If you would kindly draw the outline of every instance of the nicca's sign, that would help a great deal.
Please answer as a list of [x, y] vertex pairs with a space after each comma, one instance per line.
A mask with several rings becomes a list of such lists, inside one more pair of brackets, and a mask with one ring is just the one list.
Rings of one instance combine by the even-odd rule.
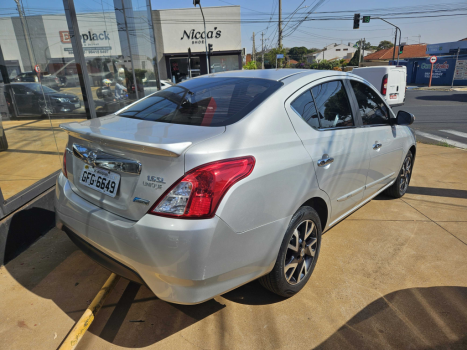
[[[200, 43], [204, 43], [205, 36], [205, 32], [203, 31], [196, 31], [195, 29], [191, 29], [188, 33], [185, 29], [183, 32], [183, 34], [180, 40], [184, 40], [185, 38], [192, 41], [193, 44]], [[207, 38], [210, 39], [216, 39], [220, 38], [222, 33], [221, 30], [217, 30], [217, 27], [214, 27], [214, 30], [208, 31], [207, 34]]]

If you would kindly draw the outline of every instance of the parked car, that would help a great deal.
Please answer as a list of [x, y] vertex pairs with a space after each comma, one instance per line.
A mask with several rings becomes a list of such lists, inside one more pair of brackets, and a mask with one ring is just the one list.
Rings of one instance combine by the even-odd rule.
[[353, 68], [352, 73], [362, 77], [374, 86], [382, 95], [388, 104], [392, 107], [403, 105], [405, 101], [406, 87], [407, 74], [405, 66], [377, 66], [373, 67]]
[[[148, 95], [153, 93], [159, 91], [157, 87], [157, 81], [155, 80], [147, 80], [144, 84], [144, 92], [145, 96], [149, 96]], [[171, 86], [175, 86], [174, 85], [172, 82], [164, 80], [161, 80], [161, 90], [163, 90]]]
[[281, 296], [289, 297], [300, 291], [310, 278], [320, 253], [322, 233], [382, 192], [397, 198], [406, 194], [417, 149], [414, 135], [407, 126], [413, 122], [414, 116], [401, 110], [396, 117], [380, 94], [361, 77], [343, 72], [288, 69], [275, 70], [235, 71], [194, 78], [156, 93], [121, 110], [117, 114], [80, 123], [61, 124], [61, 128], [69, 133], [62, 173], [57, 180], [55, 204], [57, 225], [86, 253], [107, 268], [131, 280], [145, 284], [160, 298], [173, 303], [193, 304], [202, 302], [258, 278], [264, 287]]
[[[57, 91], [62, 87], [66, 85], [66, 80], [64, 84], [60, 79], [60, 78], [55, 75], [50, 74], [47, 72], [40, 72], [40, 82], [44, 86], [46, 86]], [[18, 75], [11, 81], [15, 82], [34, 82], [38, 83], [39, 79], [36, 72], [30, 71], [29, 72], [25, 72]]]
[[[81, 107], [81, 103], [77, 95], [70, 93], [61, 93], [46, 86], [42, 86], [38, 83], [12, 83], [11, 86], [14, 96], [14, 102], [9, 93], [5, 93], [6, 99], [11, 107], [12, 106], [15, 102], [19, 113], [17, 116], [13, 108], [10, 108], [10, 114], [14, 117], [33, 114], [34, 115], [41, 115], [70, 112]], [[44, 101], [44, 94], [46, 99], [47, 104]]]

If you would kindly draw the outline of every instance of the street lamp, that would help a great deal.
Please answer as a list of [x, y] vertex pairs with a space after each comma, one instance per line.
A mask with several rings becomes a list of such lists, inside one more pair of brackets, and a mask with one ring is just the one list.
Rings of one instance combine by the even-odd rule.
[[200, 0], [193, 0], [193, 4], [196, 8], [196, 5], [199, 5], [202, 15], [203, 19], [204, 26], [204, 30], [205, 38], [204, 37], [205, 45], [206, 58], [207, 68], [207, 72], [209, 75], [210, 71], [209, 62], [207, 44], [207, 36], [206, 25], [204, 15], [200, 2]]

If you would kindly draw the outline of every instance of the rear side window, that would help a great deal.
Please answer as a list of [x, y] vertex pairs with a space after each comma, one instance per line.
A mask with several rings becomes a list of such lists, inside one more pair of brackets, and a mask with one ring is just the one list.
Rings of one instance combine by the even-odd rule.
[[124, 117], [168, 123], [204, 126], [223, 126], [231, 124], [241, 119], [282, 86], [283, 83], [271, 80], [254, 78], [240, 78], [204, 77], [189, 80], [167, 88], [152, 95], [124, 110], [119, 115]]
[[319, 124], [318, 115], [312, 95], [310, 90], [308, 90], [302, 94], [296, 99], [291, 103], [291, 105], [295, 112], [306, 122], [312, 127], [318, 130], [320, 126]]
[[349, 127], [354, 126], [354, 122], [348, 97], [342, 82], [338, 80], [320, 84], [311, 89], [319, 115], [320, 125], [321, 129], [343, 127]]
[[389, 120], [390, 116], [388, 108], [383, 101], [383, 99], [370, 87], [366, 84], [351, 80], [350, 82], [356, 97], [359, 108], [359, 112], [362, 120], [363, 125], [389, 125]]

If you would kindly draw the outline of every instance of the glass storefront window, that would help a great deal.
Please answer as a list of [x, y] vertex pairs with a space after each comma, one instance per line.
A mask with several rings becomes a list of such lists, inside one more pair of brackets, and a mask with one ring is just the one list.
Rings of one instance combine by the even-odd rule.
[[[146, 95], [145, 83], [155, 81], [155, 47], [149, 0], [134, 2], [130, 0], [97, 0], [86, 3], [75, 1], [76, 19], [80, 33], [80, 41], [84, 54], [84, 63], [74, 50], [70, 33], [71, 24], [66, 16], [63, 0], [48, 0], [39, 15], [36, 8], [20, 1], [18, 6], [12, 1], [0, 3], [0, 126], [0, 201], [0, 219], [5, 205], [20, 198], [26, 198], [25, 193], [43, 182], [48, 176], [58, 172], [62, 165], [62, 156], [68, 135], [60, 129], [59, 125], [66, 122], [78, 122], [112, 113]], [[88, 91], [81, 83], [87, 76], [95, 109], [86, 111], [82, 91]]]
[[210, 72], [213, 73], [221, 72], [225, 71], [238, 70], [240, 69], [239, 64], [238, 55], [224, 55], [222, 56], [211, 56], [210, 59]]

